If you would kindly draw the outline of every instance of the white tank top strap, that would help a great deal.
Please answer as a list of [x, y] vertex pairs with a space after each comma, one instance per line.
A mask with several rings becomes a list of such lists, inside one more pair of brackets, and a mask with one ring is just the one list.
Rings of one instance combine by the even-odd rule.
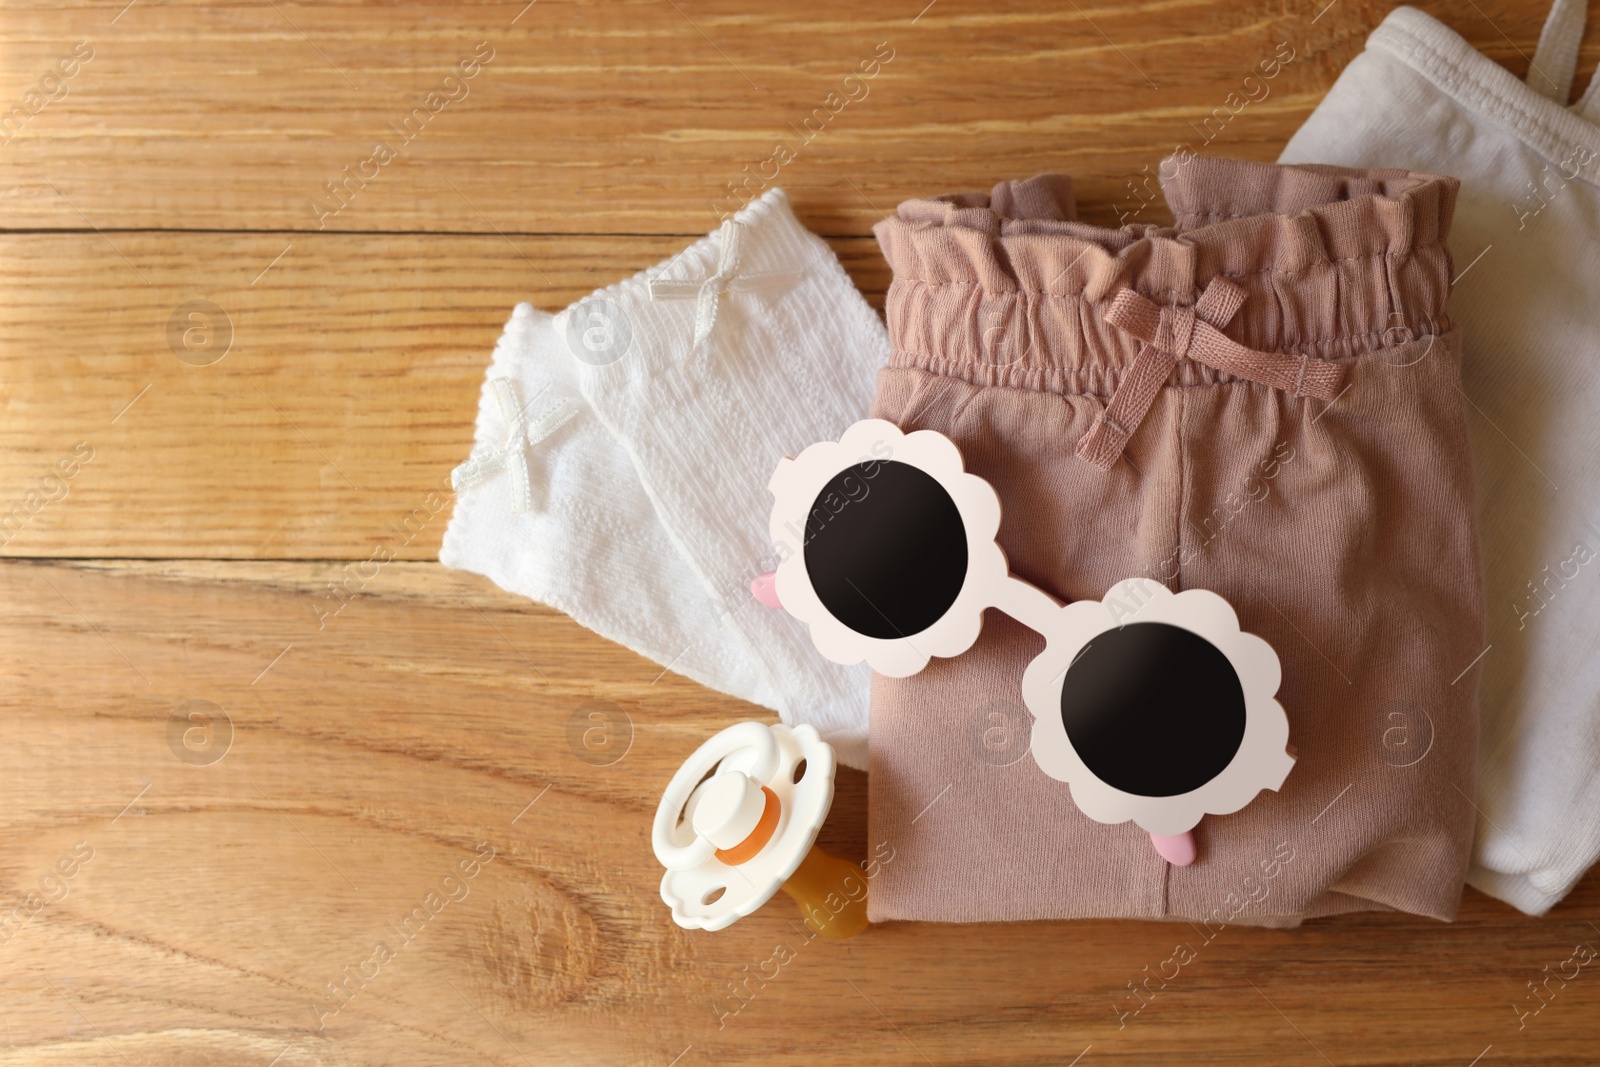
[[1554, 0], [1537, 45], [1526, 80], [1529, 87], [1565, 107], [1570, 95], [1581, 41], [1586, 21], [1586, 0]]

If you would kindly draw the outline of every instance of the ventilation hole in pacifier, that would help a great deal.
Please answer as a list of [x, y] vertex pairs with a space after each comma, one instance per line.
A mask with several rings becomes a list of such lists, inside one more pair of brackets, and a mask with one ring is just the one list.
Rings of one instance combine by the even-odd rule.
[[709, 890], [702, 896], [701, 901], [702, 905], [709, 905], [714, 903], [722, 897], [726, 890], [726, 886], [718, 886]]
[[793, 771], [792, 782], [796, 784], [800, 783], [805, 775], [807, 768], [807, 762], [803, 757], [795, 766]]

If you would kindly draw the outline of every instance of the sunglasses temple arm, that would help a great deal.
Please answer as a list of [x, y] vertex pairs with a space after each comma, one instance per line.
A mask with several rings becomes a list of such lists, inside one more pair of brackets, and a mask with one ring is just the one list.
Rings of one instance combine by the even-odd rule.
[[990, 604], [1022, 624], [1041, 633], [1049, 632], [1052, 621], [1061, 608], [1061, 604], [1048, 594], [1027, 582], [1009, 575], [996, 589]]

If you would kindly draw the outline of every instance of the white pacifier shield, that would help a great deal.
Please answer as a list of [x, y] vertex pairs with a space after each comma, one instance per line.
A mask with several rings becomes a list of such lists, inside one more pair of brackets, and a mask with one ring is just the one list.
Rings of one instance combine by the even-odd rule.
[[[690, 929], [719, 930], [762, 907], [781, 888], [809, 852], [831, 805], [836, 765], [833, 750], [809, 724], [793, 728], [744, 721], [713, 736], [690, 756], [671, 781], [657, 810], [653, 831], [654, 852], [666, 868], [659, 891], [678, 925]], [[747, 863], [728, 865], [715, 852], [740, 845], [757, 826], [767, 805], [763, 785], [775, 795], [780, 811], [771, 839]]]

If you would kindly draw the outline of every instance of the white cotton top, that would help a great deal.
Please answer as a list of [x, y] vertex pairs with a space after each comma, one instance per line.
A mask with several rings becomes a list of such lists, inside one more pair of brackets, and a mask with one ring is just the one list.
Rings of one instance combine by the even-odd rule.
[[1530, 914], [1541, 914], [1561, 899], [1600, 855], [1600, 126], [1600, 79], [1572, 107], [1566, 107], [1585, 15], [1583, 3], [1557, 0], [1524, 83], [1480, 53], [1444, 24], [1413, 8], [1400, 7], [1384, 21], [1283, 153], [1280, 162], [1406, 168], [1455, 176], [1462, 182], [1450, 242], [1457, 273], [1451, 315], [1464, 328], [1463, 375], [1478, 487], [1487, 615], [1477, 787], [1478, 829], [1469, 884]]

